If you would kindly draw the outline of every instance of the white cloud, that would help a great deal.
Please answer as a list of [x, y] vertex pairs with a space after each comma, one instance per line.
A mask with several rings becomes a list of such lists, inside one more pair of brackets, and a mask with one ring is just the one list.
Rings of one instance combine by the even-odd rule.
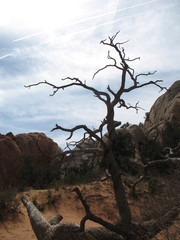
[[[110, 69], [100, 73], [92, 80], [93, 73], [108, 63], [107, 56], [107, 48], [98, 42], [121, 30], [118, 41], [131, 40], [124, 46], [127, 51], [127, 56], [132, 57], [141, 56], [141, 60], [132, 64], [138, 72], [158, 70], [157, 78], [166, 80], [165, 85], [169, 86], [179, 78], [179, 42], [180, 38], [179, 27], [179, 13], [180, 3], [176, 0], [170, 1], [166, 0], [142, 1], [93, 1], [66, 1], [62, 5], [61, 1], [37, 1], [33, 0], [28, 3], [18, 0], [11, 1], [7, 0], [2, 5], [0, 18], [1, 22], [0, 31], [2, 38], [0, 52], [0, 103], [1, 107], [0, 128], [1, 133], [11, 131], [16, 132], [42, 131], [63, 144], [65, 133], [49, 133], [56, 122], [67, 127], [72, 127], [77, 124], [86, 123], [89, 127], [96, 126], [105, 115], [105, 109], [90, 93], [81, 89], [71, 89], [58, 92], [53, 98], [48, 96], [53, 92], [51, 88], [44, 86], [37, 87], [30, 90], [24, 88], [24, 85], [46, 80], [51, 81], [55, 84], [61, 84], [60, 79], [68, 76], [77, 77], [98, 88], [105, 90], [109, 83], [114, 89], [119, 85], [120, 77], [118, 73]], [[127, 101], [133, 104], [140, 100], [140, 106], [148, 111], [159, 94], [155, 88], [147, 88], [146, 90], [138, 91], [127, 97]], [[134, 111], [122, 111], [116, 113], [116, 117], [123, 122], [142, 122], [145, 114], [142, 110], [137, 116]], [[156, 76], [152, 76], [154, 80]]]

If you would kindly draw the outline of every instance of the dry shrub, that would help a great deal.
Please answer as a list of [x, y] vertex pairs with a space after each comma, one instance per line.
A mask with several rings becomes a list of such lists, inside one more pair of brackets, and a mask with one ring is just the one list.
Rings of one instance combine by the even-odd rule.
[[[163, 179], [164, 185], [163, 183], [163, 188], [158, 191], [154, 193], [149, 195], [145, 204], [143, 208], [141, 208], [141, 212], [143, 220], [146, 221], [153, 219], [156, 219], [160, 217], [175, 207], [180, 207], [180, 171], [176, 170], [172, 175], [167, 177]], [[155, 240], [179, 240], [180, 238], [180, 218], [178, 217], [173, 221], [171, 226], [167, 226], [167, 228], [159, 233], [154, 239]]]
[[16, 195], [16, 191], [11, 189], [6, 189], [8, 190], [0, 190], [0, 222], [3, 222], [10, 218], [15, 217], [18, 215], [19, 203], [20, 203], [18, 199], [17, 201]]

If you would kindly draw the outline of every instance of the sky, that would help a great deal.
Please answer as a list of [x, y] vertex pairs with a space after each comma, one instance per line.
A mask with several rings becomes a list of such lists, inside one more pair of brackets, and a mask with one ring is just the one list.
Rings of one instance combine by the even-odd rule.
[[[105, 91], [109, 84], [115, 90], [119, 86], [121, 73], [112, 69], [108, 69], [98, 74], [95, 79], [92, 79], [93, 74], [100, 68], [110, 63], [107, 58], [108, 48], [98, 43], [119, 31], [117, 42], [129, 41], [124, 47], [128, 58], [140, 57], [140, 61], [133, 62], [132, 67], [139, 73], [157, 70], [156, 74], [144, 80], [152, 80], [163, 79], [162, 85], [168, 88], [176, 81], [180, 79], [180, 4], [180, 0], [69, 0], [63, 1], [59, 0], [0, 0], [0, 121], [0, 134], [11, 132], [15, 134], [33, 132], [43, 132], [61, 146], [65, 146], [66, 138], [70, 135], [60, 131], [50, 132], [56, 123], [67, 128], [71, 128], [79, 124], [85, 124], [91, 128], [97, 127], [106, 115], [104, 105], [88, 91], [78, 88], [73, 88], [60, 91], [53, 97], [48, 96], [53, 92], [50, 87], [43, 85], [29, 89], [23, 86], [45, 80], [61, 86], [61, 79], [67, 77], [76, 77], [96, 88]], [[139, 101], [139, 106], [144, 109], [137, 113], [133, 110], [117, 109], [115, 118], [123, 123], [139, 124], [144, 122], [144, 117], [158, 97], [164, 93], [152, 85], [148, 87], [136, 90], [125, 96], [126, 102], [133, 105]], [[81, 138], [83, 132], [78, 132], [74, 139]]]

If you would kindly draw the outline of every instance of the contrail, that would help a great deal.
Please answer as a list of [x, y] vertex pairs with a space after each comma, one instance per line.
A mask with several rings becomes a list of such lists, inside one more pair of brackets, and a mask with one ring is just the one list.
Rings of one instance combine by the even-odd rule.
[[[94, 16], [78, 21], [72, 22], [74, 23], [67, 24], [56, 29], [57, 30], [68, 27], [72, 26], [92, 20], [106, 16], [117, 13], [123, 11], [131, 9], [137, 8], [141, 6], [147, 5], [152, 3], [155, 2], [160, 1], [158, 0], [152, 0], [150, 1], [141, 3], [131, 6], [115, 10], [115, 11], [106, 12], [106, 13]], [[48, 32], [46, 31], [42, 31], [37, 33], [36, 33], [19, 38], [12, 41], [12, 42], [16, 42], [20, 41], [37, 36]]]
[[16, 42], [21, 41], [25, 39], [26, 39], [40, 35], [46, 32], [44, 31], [43, 31], [29, 35], [16, 39], [12, 41], [13, 43]]
[[132, 6], [119, 9], [102, 14], [90, 17], [83, 20], [78, 21], [70, 24], [68, 26], [74, 25], [85, 22], [98, 18], [99, 18], [109, 15], [123, 11], [139, 7], [145, 5], [151, 4], [151, 3], [159, 1], [160, 0], [150, 0], [152, 1], [145, 2], [138, 4]]
[[[93, 30], [100, 27], [111, 24], [117, 22], [118, 22], [125, 19], [130, 18], [134, 16], [141, 15], [143, 12], [139, 13], [137, 13], [130, 16], [122, 17], [115, 20], [112, 20], [98, 25], [94, 26], [84, 29], [74, 32], [67, 34], [63, 37], [66, 37], [76, 35], [82, 33], [87, 32], [91, 30]], [[57, 42], [59, 38], [62, 38], [62, 36], [58, 37], [56, 39]], [[45, 45], [47, 42], [49, 41], [45, 42]]]
[[2, 56], [0, 56], [0, 60], [1, 60], [10, 56], [14, 55], [14, 53], [10, 53]]

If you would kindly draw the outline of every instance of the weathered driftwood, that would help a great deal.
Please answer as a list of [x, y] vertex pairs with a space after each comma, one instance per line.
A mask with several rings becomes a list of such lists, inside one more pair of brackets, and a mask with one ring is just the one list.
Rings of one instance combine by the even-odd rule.
[[[48, 222], [44, 217], [40, 211], [34, 206], [34, 204], [29, 201], [24, 197], [20, 198], [27, 210], [32, 227], [33, 230], [38, 240], [110, 240], [108, 239], [117, 240], [148, 240], [153, 238], [157, 233], [171, 225], [172, 221], [176, 218], [179, 212], [179, 208], [176, 206], [169, 211], [158, 219], [154, 219], [150, 221], [144, 222], [137, 225], [136, 224], [132, 224], [121, 226], [123, 225], [118, 225], [108, 224], [108, 223], [99, 218], [102, 222], [105, 227], [88, 228], [81, 230], [81, 225], [79, 226], [73, 223], [59, 223], [62, 219], [62, 215], [57, 215]], [[94, 220], [95, 219], [99, 217], [94, 216]]]
[[79, 226], [73, 223], [59, 223], [55, 224], [56, 222], [57, 221], [62, 219], [62, 217], [57, 217], [56, 215], [54, 219], [55, 221], [54, 225], [51, 224], [52, 218], [49, 223], [44, 217], [40, 211], [34, 206], [34, 204], [29, 201], [24, 197], [21, 198], [21, 199], [23, 203], [27, 210], [32, 227], [33, 230], [38, 240], [92, 240], [106, 240], [110, 239], [117, 240], [123, 240], [122, 236], [110, 231], [103, 227], [91, 228], [86, 229], [84, 232], [79, 232]]

